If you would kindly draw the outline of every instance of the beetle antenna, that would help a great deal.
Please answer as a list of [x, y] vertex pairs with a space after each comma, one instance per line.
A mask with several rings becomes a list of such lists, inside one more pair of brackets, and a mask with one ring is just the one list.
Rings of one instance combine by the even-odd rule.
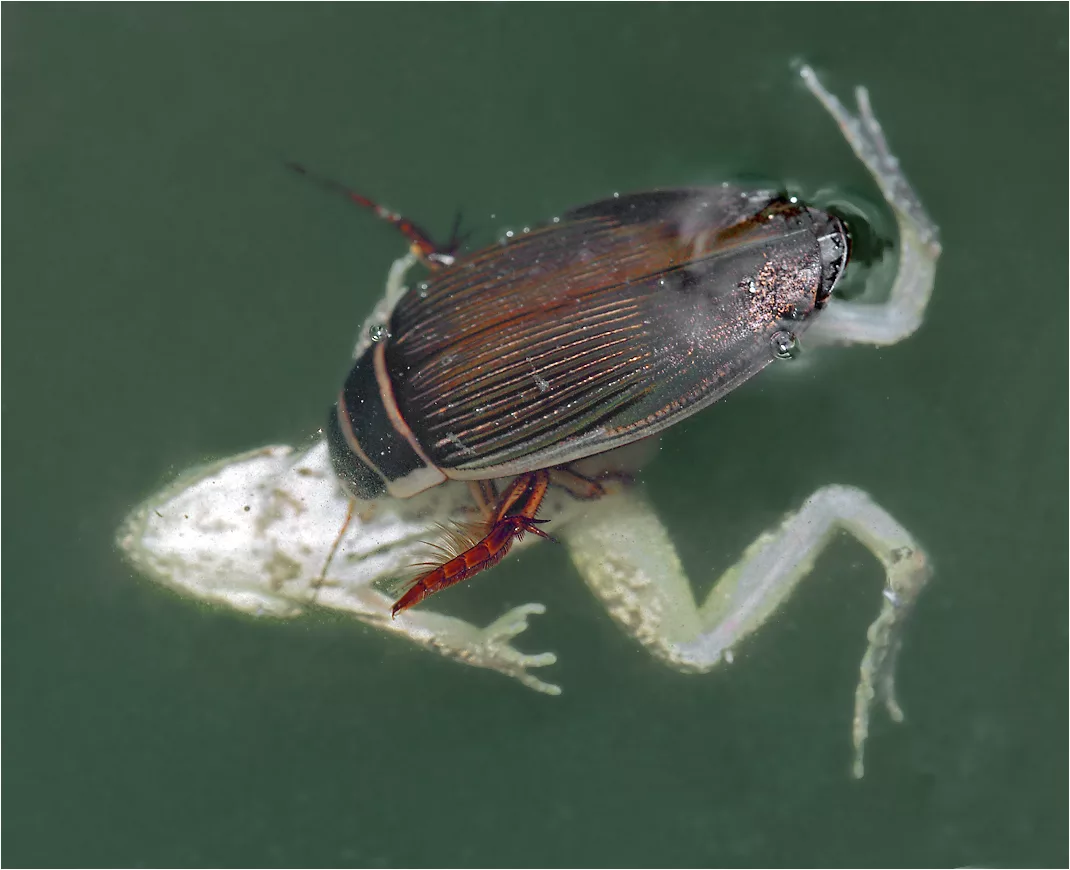
[[381, 219], [391, 224], [401, 232], [410, 242], [412, 251], [430, 268], [452, 265], [454, 258], [454, 253], [459, 245], [459, 240], [456, 235], [459, 223], [455, 221], [453, 235], [448, 245], [444, 247], [436, 245], [427, 233], [414, 222], [335, 180], [309, 171], [304, 165], [293, 161], [286, 161], [287, 168], [329, 191], [340, 194], [350, 201], [373, 212]]
[[471, 231], [461, 232], [462, 216], [462, 212], [459, 208], [455, 214], [451, 229], [449, 242], [445, 252], [450, 255], [455, 255], [457, 251], [464, 245], [471, 236]]

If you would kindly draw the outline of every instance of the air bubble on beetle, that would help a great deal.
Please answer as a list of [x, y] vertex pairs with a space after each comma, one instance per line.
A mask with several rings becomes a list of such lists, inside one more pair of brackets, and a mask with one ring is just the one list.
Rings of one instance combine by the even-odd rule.
[[389, 336], [389, 332], [386, 326], [382, 324], [373, 324], [369, 329], [368, 335], [372, 342], [377, 342], [381, 341]]
[[556, 216], [552, 218], [552, 223], [556, 224], [560, 222], [560, 218]]
[[778, 359], [791, 359], [798, 355], [798, 343], [796, 337], [791, 331], [784, 329], [779, 329], [772, 334], [771, 339], [771, 343], [774, 354]]

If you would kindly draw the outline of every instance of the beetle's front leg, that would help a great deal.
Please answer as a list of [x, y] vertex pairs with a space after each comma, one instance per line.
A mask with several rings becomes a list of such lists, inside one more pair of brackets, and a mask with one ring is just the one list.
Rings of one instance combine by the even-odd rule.
[[834, 118], [852, 149], [874, 178], [896, 218], [899, 232], [899, 258], [895, 281], [886, 300], [881, 303], [835, 299], [808, 330], [807, 341], [816, 344], [864, 343], [878, 345], [894, 344], [908, 337], [920, 326], [932, 292], [937, 261], [941, 252], [938, 230], [889, 148], [880, 125], [872, 111], [865, 87], [856, 88], [858, 115], [852, 115], [836, 97], [823, 86], [812, 69], [804, 64], [799, 71], [805, 84]]
[[816, 492], [777, 529], [760, 536], [737, 563], [720, 578], [701, 607], [695, 603], [690, 584], [666, 530], [645, 500], [634, 490], [608, 497], [569, 525], [563, 536], [578, 570], [615, 619], [655, 655], [682, 671], [702, 672], [732, 658], [732, 649], [767, 620], [811, 569], [814, 560], [841, 529], [856, 537], [885, 566], [886, 580], [881, 612], [868, 631], [869, 644], [862, 661], [853, 721], [854, 773], [860, 777], [871, 708], [882, 701], [895, 721], [903, 719], [894, 691], [894, 671], [903, 625], [930, 572], [925, 554], [906, 530], [861, 490], [844, 486], [826, 486]]

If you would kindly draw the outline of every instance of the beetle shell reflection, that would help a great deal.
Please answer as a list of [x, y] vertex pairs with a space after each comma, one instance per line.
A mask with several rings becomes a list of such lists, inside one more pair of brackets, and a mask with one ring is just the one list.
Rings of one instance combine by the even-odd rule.
[[849, 240], [840, 219], [777, 194], [727, 186], [652, 191], [616, 197], [574, 209], [556, 221], [453, 260], [400, 299], [382, 336], [355, 363], [329, 416], [328, 432], [333, 466], [346, 487], [358, 498], [407, 497], [449, 479], [488, 480], [562, 465], [650, 436], [716, 401], [776, 359], [784, 332], [797, 337], [828, 299], [848, 260]]

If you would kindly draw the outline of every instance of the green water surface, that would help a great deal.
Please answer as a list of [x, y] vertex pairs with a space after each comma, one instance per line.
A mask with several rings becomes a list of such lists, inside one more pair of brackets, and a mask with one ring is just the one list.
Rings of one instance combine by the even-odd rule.
[[[3, 860], [6, 865], [292, 865], [1065, 865], [1067, 857], [1067, 6], [371, 5], [3, 6]], [[318, 427], [342, 377], [353, 336], [401, 245], [392, 231], [281, 169], [291, 157], [348, 180], [442, 233], [459, 206], [484, 239], [617, 191], [755, 176], [878, 198], [870, 180], [788, 65], [805, 57], [840, 95], [864, 82], [903, 166], [942, 229], [945, 251], [926, 325], [900, 347], [827, 350], [790, 374], [774, 374], [670, 431], [642, 479], [702, 592], [762, 529], [826, 482], [862, 486], [923, 541], [937, 570], [910, 623], [898, 673], [906, 724], [876, 717], [863, 782], [850, 780], [849, 718], [865, 629], [879, 607], [881, 568], [846, 537], [819, 559], [813, 577], [727, 669], [697, 677], [668, 671], [620, 633], [571, 568], [564, 550], [545, 545], [458, 590], [450, 605], [483, 622], [528, 599], [549, 607], [517, 644], [561, 655], [546, 677], [565, 686], [561, 698], [542, 697], [497, 674], [462, 667], [337, 615], [267, 623], [190, 603], [133, 574], [112, 542], [123, 514], [174, 474], [198, 462], [268, 443], [296, 443]]]

